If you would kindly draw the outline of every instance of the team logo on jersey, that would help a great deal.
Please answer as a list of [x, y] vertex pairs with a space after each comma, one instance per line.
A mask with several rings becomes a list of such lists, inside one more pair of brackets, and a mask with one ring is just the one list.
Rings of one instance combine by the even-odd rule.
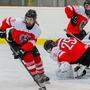
[[28, 41], [28, 39], [27, 35], [22, 34], [22, 36], [21, 34], [19, 38], [20, 42], [20, 43], [24, 43]]

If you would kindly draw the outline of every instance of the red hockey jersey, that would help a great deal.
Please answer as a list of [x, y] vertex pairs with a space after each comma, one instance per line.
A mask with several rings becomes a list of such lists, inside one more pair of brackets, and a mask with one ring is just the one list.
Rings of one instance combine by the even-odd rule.
[[84, 54], [88, 47], [87, 45], [81, 42], [74, 38], [70, 38], [66, 39], [64, 38], [60, 38], [57, 42], [57, 46], [59, 50], [57, 50], [53, 48], [52, 53], [54, 54], [51, 54], [55, 56], [56, 55], [59, 62], [66, 61], [70, 63], [74, 63], [75, 62]]
[[10, 41], [14, 41], [17, 45], [19, 45], [21, 49], [25, 51], [29, 51], [32, 50], [37, 39], [36, 38], [34, 35], [34, 34], [22, 31], [14, 29], [13, 27], [11, 30], [7, 30], [6, 32], [7, 36], [8, 39], [9, 37], [13, 40]]

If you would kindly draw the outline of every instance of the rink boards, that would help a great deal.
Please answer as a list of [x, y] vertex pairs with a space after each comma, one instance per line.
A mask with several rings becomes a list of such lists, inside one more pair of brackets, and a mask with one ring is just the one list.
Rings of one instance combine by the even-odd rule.
[[[36, 10], [38, 17], [37, 15], [37, 20], [41, 29], [42, 33], [40, 37], [37, 42], [38, 45], [43, 45], [43, 43], [44, 43], [46, 39], [56, 39], [60, 37], [65, 36], [66, 31], [65, 33], [64, 29], [66, 28], [69, 21], [69, 19], [67, 19], [67, 18], [64, 11], [64, 7], [9, 7], [5, 6], [7, 7], [0, 7], [0, 18], [7, 17], [11, 16], [16, 18], [21, 17], [21, 18], [24, 17], [25, 14], [27, 10], [29, 10], [31, 8], [35, 10]], [[89, 22], [86, 26], [85, 28], [86, 32], [89, 32], [90, 30], [90, 20]], [[4, 39], [0, 39], [0, 43], [5, 43], [5, 40]]]

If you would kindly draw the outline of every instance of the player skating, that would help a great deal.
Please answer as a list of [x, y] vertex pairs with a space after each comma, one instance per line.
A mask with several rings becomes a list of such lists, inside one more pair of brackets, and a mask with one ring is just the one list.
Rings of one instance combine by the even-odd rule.
[[[41, 33], [41, 31], [38, 24], [36, 20], [37, 18], [37, 14], [35, 10], [30, 9], [30, 10], [27, 11], [25, 15], [25, 18], [23, 19], [15, 19], [11, 17], [8, 17], [0, 20], [0, 37], [2, 38], [6, 38], [6, 37], [8, 38], [8, 42], [10, 46], [12, 51], [15, 50], [13, 53], [15, 59], [19, 58], [20, 57], [23, 61], [24, 59], [24, 63], [29, 72], [34, 78], [36, 80], [39, 82], [45, 83], [43, 82], [49, 81], [49, 77], [46, 76], [44, 71], [43, 64], [41, 59], [40, 54], [35, 44], [37, 40]], [[14, 52], [18, 52], [18, 55], [16, 55], [16, 53]]]

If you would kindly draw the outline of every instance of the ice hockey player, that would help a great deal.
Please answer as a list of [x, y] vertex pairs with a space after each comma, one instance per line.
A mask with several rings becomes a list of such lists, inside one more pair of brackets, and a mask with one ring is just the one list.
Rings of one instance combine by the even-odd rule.
[[[27, 11], [25, 15], [25, 18], [23, 19], [15, 19], [12, 17], [8, 17], [0, 20], [0, 36], [2, 39], [4, 35], [5, 37], [5, 33], [7, 37], [8, 35], [8, 40], [10, 47], [12, 47], [11, 50], [13, 51], [12, 49], [13, 48], [17, 53], [18, 51], [18, 55], [17, 55], [13, 52], [15, 59], [16, 58], [18, 58], [18, 56], [22, 58], [22, 60], [24, 60], [25, 65], [30, 73], [35, 79], [40, 81], [39, 79], [43, 78], [42, 79], [41, 81], [44, 82], [49, 81], [49, 77], [46, 76], [44, 70], [43, 65], [40, 54], [35, 44], [37, 40], [41, 33], [41, 29], [40, 29], [38, 24], [37, 23], [36, 18], [37, 20], [37, 14], [35, 10], [30, 9], [30, 10]], [[9, 31], [7, 34], [8, 29]]]
[[[59, 65], [59, 69], [61, 77], [62, 76], [67, 75], [68, 78], [70, 75], [71, 70], [73, 73], [73, 77], [78, 78], [86, 74], [85, 68], [90, 65], [90, 49], [88, 45], [82, 42], [78, 39], [73, 37], [69, 37], [71, 38], [61, 38], [56, 41], [50, 40], [46, 40], [46, 42], [44, 44], [44, 48], [49, 54], [50, 52], [50, 56], [53, 57], [51, 58], [57, 61]], [[72, 64], [72, 68], [71, 66]], [[65, 75], [62, 75], [63, 74]]]
[[69, 37], [71, 37], [70, 33], [71, 35], [71, 33], [81, 40], [86, 36], [86, 30], [85, 32], [84, 28], [88, 22], [90, 18], [90, 0], [85, 0], [84, 4], [82, 5], [84, 6], [79, 6], [75, 5], [71, 6], [70, 5], [65, 7], [65, 12], [67, 16], [70, 20], [68, 25], [67, 26], [66, 31], [66, 35]]

